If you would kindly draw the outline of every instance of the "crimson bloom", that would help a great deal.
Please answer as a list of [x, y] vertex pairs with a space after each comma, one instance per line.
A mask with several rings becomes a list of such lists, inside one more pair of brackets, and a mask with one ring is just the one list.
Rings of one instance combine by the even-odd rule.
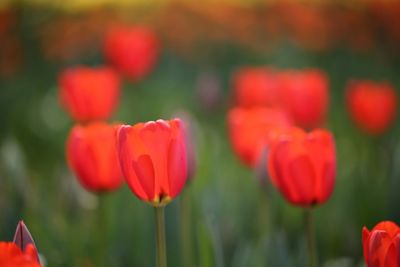
[[243, 107], [264, 106], [275, 106], [279, 104], [279, 97], [280, 82], [277, 74], [273, 70], [263, 67], [247, 67], [239, 70], [233, 75], [233, 84], [236, 104]]
[[347, 101], [348, 109], [352, 118], [361, 129], [373, 135], [378, 135], [384, 133], [391, 125], [396, 117], [397, 97], [395, 89], [389, 84], [384, 82], [382, 83], [377, 83], [369, 81], [357, 81], [349, 84], [347, 91]]
[[123, 182], [123, 178], [121, 173], [117, 155], [116, 144], [116, 136], [117, 126], [108, 124], [101, 122], [94, 122], [87, 125], [75, 125], [72, 129], [69, 135], [66, 146], [67, 159], [70, 167], [76, 175], [83, 187], [92, 192], [103, 192], [115, 190], [121, 186]]
[[27, 247], [25, 251], [22, 251], [15, 243], [11, 242], [0, 242], [0, 266], [5, 267], [41, 267], [40, 263], [36, 260], [35, 255], [34, 247], [31, 245]]
[[318, 129], [308, 133], [298, 128], [292, 128], [291, 130], [281, 135], [273, 144], [270, 149], [267, 165], [272, 182], [286, 199], [288, 201], [294, 205], [305, 207], [310, 207], [314, 205], [324, 203], [330, 196], [333, 191], [335, 181], [336, 163], [334, 139], [331, 133], [326, 130]]
[[187, 158], [186, 143], [183, 123], [179, 118], [167, 121], [161, 120], [139, 123], [133, 126], [125, 125], [120, 127], [118, 133], [118, 151], [122, 172], [130, 188], [137, 197], [155, 206], [164, 206], [179, 194], [183, 188], [187, 179]]
[[13, 242], [0, 242], [0, 267], [40, 267], [39, 259], [36, 247], [31, 235], [29, 231], [22, 220], [18, 224], [15, 234]]
[[398, 225], [392, 222], [388, 221], [378, 223], [370, 232], [366, 227], [363, 228], [362, 233], [362, 240], [364, 253], [364, 257], [367, 267], [396, 267], [400, 266], [400, 229]]
[[118, 103], [120, 91], [120, 80], [117, 74], [111, 69], [107, 67], [99, 67], [95, 68], [85, 67], [77, 67], [64, 70], [59, 77], [59, 95], [61, 104], [73, 119], [79, 121], [101, 120], [108, 119], [112, 114]]
[[258, 107], [248, 108], [243, 108], [237, 107], [230, 110], [228, 116], [228, 127], [231, 141], [234, 151], [245, 164], [251, 167], [256, 167], [260, 160], [264, 151], [278, 135], [281, 131], [290, 127], [292, 122], [282, 110], [275, 108]]
[[326, 76], [322, 71], [311, 69], [300, 71], [288, 71], [282, 72], [280, 77], [282, 86], [281, 95], [281, 100], [285, 108], [293, 119], [296, 125], [307, 128], [318, 126], [324, 121], [326, 114], [329, 100], [328, 81]]
[[132, 27], [114, 27], [106, 34], [104, 42], [104, 51], [106, 59], [119, 71], [128, 77], [133, 80], [139, 80], [148, 74], [153, 68], [158, 58], [159, 52], [159, 40], [152, 30], [143, 26], [134, 26]]

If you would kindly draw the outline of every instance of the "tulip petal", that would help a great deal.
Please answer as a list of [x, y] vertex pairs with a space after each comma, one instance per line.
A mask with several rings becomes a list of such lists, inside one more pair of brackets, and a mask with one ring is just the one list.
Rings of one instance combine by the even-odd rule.
[[396, 256], [398, 265], [400, 265], [400, 232], [399, 235], [398, 233], [394, 239], [394, 242], [396, 250]]
[[385, 262], [384, 266], [387, 267], [396, 267], [400, 266], [398, 264], [397, 257], [396, 252], [397, 254], [396, 248], [394, 243], [392, 243], [389, 247], [386, 254], [385, 258]]
[[141, 155], [137, 160], [133, 160], [132, 165], [133, 168], [137, 176], [138, 180], [140, 183], [148, 198], [148, 199], [152, 200], [155, 196], [155, 174], [153, 165], [152, 160], [149, 155]]
[[296, 203], [297, 195], [292, 186], [289, 179], [286, 178], [288, 168], [286, 166], [286, 156], [288, 152], [289, 147], [286, 141], [282, 141], [274, 145], [273, 149], [271, 149], [270, 154], [268, 158], [268, 167], [269, 175], [271, 178], [272, 183], [276, 185], [279, 191], [287, 198], [290, 203]]
[[327, 130], [317, 129], [310, 133], [306, 138], [305, 145], [309, 151], [309, 155], [313, 155], [309, 159], [312, 160], [315, 170], [317, 178], [315, 181], [315, 195], [318, 203], [323, 203], [329, 198], [333, 191], [335, 182], [336, 168], [335, 151], [335, 147], [332, 135]]
[[326, 201], [331, 195], [334, 189], [335, 180], [336, 172], [336, 168], [335, 163], [331, 161], [327, 161], [323, 166], [322, 177], [323, 181], [322, 181], [320, 190], [316, 191], [316, 196], [319, 203], [322, 203]]
[[297, 193], [297, 198], [295, 201], [300, 204], [307, 205], [312, 205], [316, 200], [314, 193], [315, 179], [316, 181], [315, 172], [312, 163], [307, 155], [301, 155], [289, 162], [289, 174], [291, 177], [291, 181], [294, 188]]
[[96, 176], [96, 170], [94, 164], [92, 164], [94, 161], [92, 150], [90, 148], [88, 143], [84, 142], [85, 136], [84, 130], [79, 126], [73, 129], [67, 143], [67, 154], [68, 162], [71, 167], [71, 169], [75, 170], [76, 174], [80, 179], [78, 180], [84, 188], [90, 190], [96, 187], [94, 180], [90, 178]]
[[169, 146], [168, 153], [168, 173], [170, 192], [170, 196], [173, 198], [180, 193], [183, 188], [186, 181], [187, 175], [187, 160], [185, 146], [183, 140], [178, 141], [177, 139], [172, 139]]
[[391, 243], [391, 239], [387, 232], [376, 230], [377, 231], [372, 231], [370, 238], [368, 252], [368, 263], [367, 263], [369, 267], [380, 267], [384, 266], [385, 261], [385, 257]]
[[364, 259], [366, 263], [369, 261], [368, 257], [369, 249], [369, 245], [370, 231], [365, 227], [363, 227], [362, 232], [362, 239], [363, 249]]
[[168, 147], [171, 136], [171, 130], [169, 124], [166, 122], [161, 120], [155, 121], [157, 122], [152, 121], [144, 124], [142, 129], [138, 132], [143, 144], [146, 148], [148, 154], [151, 158], [153, 162], [154, 171], [155, 179], [155, 194], [161, 197], [164, 195], [170, 195], [170, 191], [168, 177], [168, 164], [167, 160], [168, 152]]
[[142, 186], [139, 182], [136, 174], [132, 166], [132, 162], [136, 157], [135, 153], [140, 154], [138, 153], [145, 154], [145, 152], [142, 144], [135, 128], [130, 126], [124, 125], [119, 128], [118, 133], [118, 150], [119, 160], [122, 172], [129, 186], [138, 198], [143, 199], [141, 200], [151, 201], [147, 194], [144, 190]]

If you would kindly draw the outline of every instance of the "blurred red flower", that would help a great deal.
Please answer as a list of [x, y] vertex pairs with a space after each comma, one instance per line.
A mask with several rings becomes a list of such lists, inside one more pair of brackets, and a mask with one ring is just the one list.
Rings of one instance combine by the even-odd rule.
[[246, 67], [240, 69], [234, 74], [233, 79], [233, 83], [235, 98], [235, 102], [240, 106], [248, 107], [257, 106], [276, 106], [279, 102], [279, 94], [280, 84], [276, 72], [271, 69], [266, 68], [262, 67]]
[[118, 76], [111, 68], [105, 67], [90, 68], [81, 66], [64, 70], [59, 77], [59, 95], [61, 104], [73, 119], [80, 121], [100, 120], [107, 119], [111, 116], [119, 101], [120, 87], [120, 80]]
[[153, 68], [159, 56], [160, 45], [157, 37], [153, 31], [149, 28], [136, 26], [137, 27], [117, 27], [111, 28], [109, 32], [106, 34], [104, 42], [104, 53], [106, 58], [116, 69], [129, 78], [133, 80], [139, 80], [148, 74]]
[[268, 157], [267, 166], [272, 182], [286, 199], [286, 200], [295, 205], [306, 207], [324, 203], [330, 196], [333, 191], [335, 181], [336, 165], [335, 146], [332, 134], [326, 130], [318, 129], [308, 133], [299, 128], [292, 128], [291, 130], [284, 133], [272, 144]]
[[40, 267], [41, 265], [36, 259], [35, 255], [36, 251], [33, 245], [29, 245], [23, 252], [14, 242], [0, 242], [0, 266], [3, 267]]
[[327, 111], [329, 99], [328, 80], [326, 76], [322, 71], [314, 69], [307, 69], [309, 70], [297, 71], [285, 71], [281, 73], [281, 84], [282, 82], [281, 100], [285, 108], [293, 119], [295, 124], [302, 127], [311, 128], [318, 126], [324, 122]]
[[115, 190], [121, 186], [123, 182], [123, 178], [121, 172], [117, 156], [116, 143], [116, 139], [117, 125], [111, 125], [101, 122], [94, 122], [87, 125], [75, 125], [72, 129], [68, 138], [66, 147], [67, 159], [70, 167], [77, 177], [82, 186], [88, 190], [94, 192], [105, 192]]
[[143, 123], [139, 123], [133, 126], [124, 125], [120, 127], [118, 134], [118, 150], [121, 167], [128, 184], [135, 195], [140, 199], [150, 203], [155, 206], [162, 206], [167, 204], [180, 193], [186, 183], [188, 167], [185, 135], [182, 121], [179, 119], [174, 119], [169, 121], [160, 120]]
[[367, 267], [396, 267], [400, 266], [400, 230], [399, 226], [392, 222], [388, 221], [378, 223], [370, 232], [366, 227], [363, 228], [362, 233], [362, 240], [364, 253], [364, 257]]
[[370, 134], [377, 135], [384, 133], [391, 125], [396, 117], [397, 101], [397, 97], [395, 89], [389, 84], [384, 82], [382, 83], [378, 83], [370, 81], [356, 81], [349, 83], [347, 91], [347, 104], [350, 115], [357, 125], [362, 129]]
[[277, 137], [282, 130], [291, 127], [291, 122], [287, 115], [282, 110], [275, 108], [258, 107], [248, 108], [243, 108], [237, 107], [230, 110], [228, 116], [228, 127], [231, 141], [234, 151], [245, 164], [251, 167], [256, 167], [260, 160], [265, 149], [270, 145], [272, 140]]

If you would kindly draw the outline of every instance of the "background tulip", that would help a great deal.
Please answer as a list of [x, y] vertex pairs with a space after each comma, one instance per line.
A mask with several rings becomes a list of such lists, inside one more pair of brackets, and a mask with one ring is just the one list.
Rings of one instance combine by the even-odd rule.
[[321, 70], [308, 69], [310, 70], [296, 71], [286, 71], [282, 73], [280, 78], [282, 83], [281, 94], [281, 100], [283, 105], [297, 125], [306, 128], [311, 128], [319, 126], [324, 122], [327, 111], [329, 99], [328, 80], [325, 74]]
[[302, 130], [294, 127], [292, 130], [282, 135], [271, 147], [267, 163], [269, 174], [273, 183], [285, 198], [292, 204], [307, 207], [323, 203], [329, 198], [333, 190], [335, 182], [336, 163], [335, 148], [333, 137], [330, 132], [323, 130], [315, 130], [307, 134]]
[[389, 221], [379, 222], [370, 232], [366, 227], [363, 228], [362, 233], [362, 240], [364, 253], [364, 257], [367, 267], [396, 267], [400, 266], [400, 229], [397, 224]]
[[291, 121], [288, 117], [285, 112], [280, 109], [274, 108], [259, 107], [249, 108], [243, 108], [237, 107], [230, 110], [228, 116], [228, 126], [230, 138], [234, 151], [245, 164], [249, 166], [254, 167], [258, 164], [265, 149], [270, 145], [272, 140], [279, 134], [281, 130], [291, 127]]
[[115, 190], [121, 186], [123, 181], [117, 156], [116, 143], [116, 126], [100, 122], [95, 122], [87, 125], [76, 125], [72, 128], [67, 141], [66, 150], [68, 162], [70, 167], [76, 175], [80, 183], [88, 190], [94, 192], [102, 192]]
[[233, 85], [235, 97], [235, 103], [240, 106], [248, 107], [259, 106], [275, 106], [279, 104], [279, 95], [281, 85], [276, 72], [271, 69], [260, 67], [248, 67], [246, 68], [242, 68], [235, 72], [233, 78]]
[[119, 101], [120, 89], [120, 80], [116, 73], [111, 69], [107, 67], [89, 68], [91, 67], [76, 67], [64, 70], [59, 77], [59, 95], [61, 104], [73, 119], [79, 121], [100, 120], [107, 119], [111, 116]]
[[118, 134], [118, 152], [122, 170], [128, 184], [137, 197], [156, 206], [166, 204], [178, 195], [184, 187], [187, 177], [187, 155], [183, 125], [180, 119], [176, 119], [168, 121], [160, 120], [143, 123], [139, 123], [133, 126], [124, 125], [120, 127]]
[[151, 29], [143, 26], [138, 26], [126, 27], [122, 26], [120, 27], [114, 27], [106, 34], [104, 42], [104, 53], [106, 58], [116, 69], [129, 78], [133, 80], [137, 80], [142, 78], [148, 74], [153, 68], [158, 58], [159, 52], [159, 42], [157, 37]]
[[390, 84], [383, 82], [384, 83], [379, 83], [368, 81], [357, 81], [349, 83], [347, 91], [347, 104], [350, 115], [357, 125], [366, 132], [375, 135], [383, 134], [391, 125], [396, 117], [397, 101], [397, 97], [395, 89]]

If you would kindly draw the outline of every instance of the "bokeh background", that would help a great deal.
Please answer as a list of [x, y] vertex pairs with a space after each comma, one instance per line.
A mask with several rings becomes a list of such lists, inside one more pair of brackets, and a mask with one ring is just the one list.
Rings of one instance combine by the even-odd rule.
[[[59, 72], [69, 66], [84, 65], [94, 66], [106, 63], [101, 49], [104, 33], [115, 24], [148, 25], [161, 39], [161, 55], [152, 73], [138, 82], [124, 80], [121, 101], [113, 120], [132, 124], [137, 122], [172, 117], [183, 112], [191, 116], [197, 157], [197, 171], [182, 195], [166, 208], [167, 224], [168, 258], [169, 266], [182, 266], [182, 245], [190, 246], [193, 257], [193, 266], [239, 267], [244, 266], [307, 266], [302, 211], [287, 204], [271, 185], [260, 185], [254, 172], [241, 163], [231, 149], [226, 123], [227, 110], [232, 106], [232, 73], [244, 66], [272, 66], [282, 69], [320, 68], [329, 76], [330, 98], [329, 113], [325, 127], [333, 132], [336, 140], [338, 164], [336, 187], [331, 199], [315, 211], [318, 250], [321, 263], [327, 267], [363, 266], [360, 228], [365, 225], [371, 228], [379, 221], [389, 219], [400, 222], [400, 131], [398, 122], [382, 136], [374, 137], [360, 131], [350, 119], [345, 104], [345, 86], [350, 79], [386, 80], [400, 89], [400, 2], [380, 0], [250, 1], [109, 1], [73, 0], [69, 1], [27, 0], [23, 1], [1, 1], [0, 9], [0, 240], [11, 240], [17, 221], [24, 219], [32, 234], [47, 266], [95, 266], [105, 239], [111, 266], [154, 266], [153, 210], [135, 198], [127, 186], [105, 197], [106, 207], [105, 215], [106, 231], [98, 232], [98, 197], [83, 190], [67, 166], [65, 158], [65, 141], [73, 122], [59, 105], [57, 80]], [[189, 239], [182, 238], [181, 215], [189, 218]]]

